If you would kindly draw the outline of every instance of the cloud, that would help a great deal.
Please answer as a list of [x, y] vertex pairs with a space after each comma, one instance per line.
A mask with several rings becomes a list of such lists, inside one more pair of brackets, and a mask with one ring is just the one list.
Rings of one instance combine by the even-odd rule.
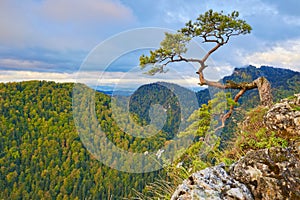
[[284, 14], [294, 16], [300, 16], [299, 7], [300, 9], [300, 1], [298, 0], [292, 0], [280, 1], [268, 0], [264, 0], [264, 2], [268, 2], [268, 4], [270, 4], [274, 6], [279, 10], [281, 14]]
[[[3, 0], [0, 4], [0, 70], [15, 71], [28, 71], [45, 72], [45, 75], [58, 72], [58, 77], [63, 77], [63, 72], [75, 72], [88, 52], [100, 42], [110, 36], [133, 27], [140, 27], [156, 26], [179, 29], [190, 19], [194, 19], [200, 14], [211, 8], [217, 11], [223, 10], [227, 13], [237, 9], [243, 18], [254, 28], [252, 34], [234, 38], [226, 45], [212, 55], [211, 59], [214, 59], [215, 63], [209, 63], [211, 72], [207, 68], [207, 77], [217, 71], [221, 76], [231, 73], [233, 68], [251, 64], [260, 65], [264, 64], [287, 67], [295, 69], [299, 67], [299, 44], [299, 40], [290, 39], [299, 37], [300, 15], [300, 1], [296, 0], [279, 1], [267, 0], [257, 0], [237, 1], [231, 4], [217, 0], [192, 1], [176, 0], [172, 1], [164, 0], [153, 1], [149, 0], [138, 1], [116, 0], [33, 0], [29, 1]], [[142, 40], [134, 34], [132, 37], [107, 46], [100, 52], [102, 56], [100, 62], [98, 59], [96, 67], [101, 69], [110, 63], [112, 72], [118, 71], [125, 72], [128, 67], [137, 65], [138, 56], [130, 56], [127, 52], [126, 58], [118, 60], [118, 56], [112, 57], [111, 53], [122, 52], [122, 48], [131, 46], [132, 41]], [[153, 33], [146, 33], [140, 37], [148, 37]], [[144, 47], [152, 48], [157, 46], [145, 44]], [[195, 57], [202, 55], [196, 50]], [[93, 66], [89, 70], [95, 70]], [[190, 74], [195, 75], [193, 70]], [[207, 46], [200, 44], [205, 48]]]
[[[24, 12], [23, 2], [19, 2], [7, 1], [3, 0], [5, 1], [1, 1], [0, 6], [0, 27], [1, 25], [0, 34], [0, 45], [12, 45], [20, 47], [24, 47], [23, 42], [24, 41], [30, 38], [30, 36], [33, 32], [30, 27], [30, 24], [28, 20], [28, 14], [24, 14], [27, 12]], [[16, 7], [15, 3], [19, 3], [18, 7], [17, 5]]]
[[75, 22], [83, 22], [88, 24], [92, 22], [121, 23], [125, 21], [129, 21], [133, 20], [133, 16], [130, 9], [126, 7], [119, 2], [115, 0], [84, 0], [86, 1], [78, 0], [44, 0], [39, 8], [41, 13], [42, 13], [48, 18], [52, 20], [56, 20], [58, 22], [68, 22], [66, 23]]
[[[244, 4], [241, 8], [241, 12], [245, 17], [247, 21], [253, 28], [253, 32], [252, 32], [254, 36], [266, 41], [276, 41], [285, 40], [292, 37], [297, 37], [299, 36], [300, 14], [299, 9], [300, 7], [296, 5], [294, 0], [288, 0], [284, 2], [267, 0], [266, 1], [258, 0], [253, 0], [249, 1], [244, 1], [248, 3], [252, 1], [255, 6]], [[286, 12], [290, 10], [292, 12]], [[297, 10], [297, 12], [293, 11]]]
[[13, 0], [9, 1], [5, 0], [0, 2], [0, 45], [8, 47], [23, 48], [34, 47], [38, 47], [58, 50], [77, 49], [90, 49], [108, 34], [115, 29], [119, 30], [134, 22], [134, 17], [131, 12], [131, 9], [123, 5], [117, 0], [88, 0], [84, 1], [78, 0], [54, 0], [32, 1], [21, 1]]
[[292, 40], [278, 42], [272, 47], [268, 48], [270, 49], [265, 51], [260, 51], [252, 53], [249, 54], [244, 57], [242, 62], [246, 64], [250, 64], [258, 66], [265, 65], [270, 65], [278, 67], [283, 67], [291, 69], [298, 71], [300, 71], [300, 38]]
[[73, 82], [75, 81], [74, 74], [62, 73], [50, 73], [42, 72], [22, 71], [12, 71], [6, 70], [2, 71], [1, 69], [0, 74], [0, 78], [1, 82], [17, 82], [21, 81], [38, 80], [44, 80], [60, 82]]
[[[296, 26], [299, 26], [300, 16], [299, 7], [300, 9], [300, 1], [294, 0], [280, 1], [266, 0], [257, 0], [237, 1], [233, 3], [220, 2], [219, 0], [205, 0], [200, 2], [196, 0], [192, 0], [187, 3], [185, 0], [175, 0], [171, 3], [166, 0], [161, 0], [151, 4], [150, 0], [144, 0], [143, 3], [129, 2], [126, 4], [133, 8], [133, 12], [137, 15], [141, 15], [139, 19], [143, 20], [143, 24], [155, 21], [158, 25], [177, 27], [176, 29], [181, 28], [189, 20], [195, 20], [198, 16], [200, 14], [210, 9], [217, 11], [223, 10], [225, 13], [229, 13], [235, 10], [239, 11], [241, 18], [245, 19], [253, 28], [253, 34], [257, 37], [267, 40], [278, 40], [285, 39], [291, 36], [293, 37], [297, 36], [299, 32]], [[144, 2], [147, 8], [143, 8]], [[128, 1], [124, 1], [125, 4]], [[141, 9], [138, 9], [140, 5]]]
[[15, 53], [10, 55], [0, 52], [1, 56], [0, 57], [0, 70], [19, 70], [23, 71], [25, 70], [29, 71], [48, 72], [61, 72], [59, 73], [66, 72], [75, 71], [79, 69], [80, 64], [84, 58], [78, 54], [80, 53], [73, 52], [73, 56], [76, 57], [71, 59], [65, 58], [71, 55], [64, 52], [60, 54], [52, 52], [44, 51], [40, 49], [39, 51], [41, 55], [35, 55], [37, 50], [32, 51], [28, 50], [27, 52], [19, 51]]
[[294, 26], [300, 26], [300, 17], [298, 16], [283, 16], [283, 20], [286, 24]]
[[17, 70], [24, 69], [22, 70], [35, 71], [44, 71], [47, 69], [52, 68], [56, 65], [52, 64], [50, 64], [39, 61], [33, 60], [34, 61], [27, 60], [23, 60], [6, 58], [4, 59], [0, 59], [0, 68], [4, 69]]
[[128, 89], [136, 89], [142, 85], [155, 82], [162, 81], [176, 83], [183, 86], [193, 88], [197, 87], [197, 80], [196, 76], [193, 77], [179, 74], [174, 71], [167, 74], [163, 74], [155, 76], [149, 76], [144, 74], [140, 71], [122, 72], [89, 72], [67, 73], [46, 72], [28, 71], [20, 71], [4, 70], [0, 70], [0, 82], [7, 82], [37, 80], [45, 80], [59, 82], [78, 82], [83, 83], [92, 87], [104, 88], [108, 88], [117, 90]]

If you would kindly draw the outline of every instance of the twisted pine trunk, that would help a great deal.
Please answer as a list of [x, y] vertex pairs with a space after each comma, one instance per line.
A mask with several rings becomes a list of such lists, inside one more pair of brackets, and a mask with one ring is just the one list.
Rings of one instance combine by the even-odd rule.
[[[201, 66], [197, 72], [196, 72], [199, 76], [200, 85], [206, 85], [222, 89], [235, 89], [240, 91], [235, 95], [234, 100], [237, 103], [239, 99], [246, 91], [251, 90], [257, 88], [258, 90], [261, 104], [264, 106], [270, 107], [273, 103], [273, 97], [271, 91], [271, 85], [269, 81], [264, 77], [260, 77], [253, 81], [248, 83], [247, 82], [239, 83], [234, 82], [229, 80], [226, 84], [223, 84], [219, 82], [211, 81], [205, 79], [204, 76], [203, 71], [207, 66], [202, 62], [200, 62]], [[232, 114], [234, 109], [234, 105], [231, 105], [229, 110], [226, 114], [221, 117], [222, 125], [215, 130], [217, 130], [224, 127], [225, 126], [225, 122]]]
[[253, 81], [257, 87], [258, 89], [261, 103], [263, 106], [267, 106], [270, 107], [273, 103], [273, 97], [271, 93], [271, 85], [268, 80], [264, 77], [259, 77], [259, 78]]

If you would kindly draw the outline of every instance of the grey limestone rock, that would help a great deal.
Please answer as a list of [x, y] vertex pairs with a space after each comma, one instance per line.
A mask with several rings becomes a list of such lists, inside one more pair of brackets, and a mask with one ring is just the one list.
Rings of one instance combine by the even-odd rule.
[[289, 134], [298, 134], [300, 137], [300, 111], [296, 109], [298, 108], [299, 110], [300, 106], [300, 94], [295, 94], [294, 98], [292, 99], [284, 99], [279, 103], [276, 104], [272, 106], [266, 114], [264, 118], [264, 122], [266, 126], [269, 130], [273, 130]]
[[253, 198], [251, 193], [247, 187], [234, 179], [228, 175], [224, 168], [223, 164], [217, 166], [205, 169], [198, 172], [194, 173], [180, 185], [179, 185], [177, 189], [172, 196], [171, 200], [190, 200], [194, 199], [205, 200], [234, 200], [232, 199], [241, 200], [252, 200]]
[[300, 143], [296, 143], [293, 147], [287, 148], [279, 148], [279, 147], [248, 152], [247, 154], [236, 163], [232, 165], [229, 174], [236, 180], [248, 186], [254, 196], [255, 199], [260, 200], [271, 200], [275, 199], [282, 200], [299, 200], [300, 198]]

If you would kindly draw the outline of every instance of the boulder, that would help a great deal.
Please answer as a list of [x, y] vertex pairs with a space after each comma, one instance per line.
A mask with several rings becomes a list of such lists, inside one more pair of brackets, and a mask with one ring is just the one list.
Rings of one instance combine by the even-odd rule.
[[291, 147], [287, 148], [274, 147], [269, 149], [256, 150], [256, 151], [251, 150], [237, 162], [230, 166], [229, 172], [227, 173], [224, 168], [224, 164], [202, 170], [192, 174], [188, 179], [184, 180], [182, 184], [178, 186], [171, 198], [173, 200], [189, 200], [193, 199], [206, 200], [249, 200], [253, 199], [258, 200], [300, 200], [300, 141]]
[[182, 184], [178, 186], [177, 190], [172, 194], [171, 200], [189, 200], [193, 199], [206, 200], [224, 200], [222, 199], [229, 200], [252, 200], [253, 198], [251, 193], [247, 187], [243, 184], [235, 180], [227, 174], [224, 168], [224, 164], [222, 164], [217, 166], [205, 169], [192, 174], [188, 179], [184, 180]]
[[236, 180], [246, 185], [251, 191], [255, 199], [260, 200], [272, 200], [276, 199], [281, 200], [299, 200], [300, 198], [300, 143], [296, 143], [294, 147], [288, 148], [278, 148], [280, 147], [273, 148], [254, 151], [250, 151], [236, 163], [232, 165], [229, 174]]

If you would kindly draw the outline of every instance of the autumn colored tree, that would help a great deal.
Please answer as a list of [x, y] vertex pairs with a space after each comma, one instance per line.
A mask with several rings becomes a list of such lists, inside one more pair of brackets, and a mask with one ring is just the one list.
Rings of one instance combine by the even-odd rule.
[[[261, 103], [266, 106], [271, 106], [273, 99], [271, 92], [271, 87], [269, 82], [265, 77], [261, 77], [251, 82], [246, 82], [238, 83], [231, 81], [229, 81], [224, 84], [219, 82], [207, 80], [204, 74], [204, 70], [209, 66], [205, 63], [213, 53], [221, 47], [229, 42], [230, 38], [241, 35], [249, 34], [252, 30], [251, 26], [241, 19], [239, 19], [239, 12], [234, 11], [230, 14], [225, 14], [222, 12], [216, 12], [210, 10], [201, 15], [194, 22], [190, 21], [180, 30], [176, 34], [169, 33], [165, 33], [165, 39], [161, 42], [161, 46], [158, 50], [151, 51], [149, 56], [142, 55], [140, 58], [140, 65], [143, 69], [150, 64], [152, 64], [152, 68], [148, 72], [148, 74], [153, 75], [157, 73], [163, 73], [167, 71], [167, 67], [170, 63], [179, 62], [199, 63], [199, 68], [197, 72], [199, 79], [199, 85], [201, 86], [205, 85], [223, 89], [234, 89], [239, 90], [233, 100], [236, 102], [247, 90], [258, 89], [260, 96]], [[191, 39], [196, 38], [196, 37], [201, 38], [204, 43], [210, 43], [215, 45], [201, 58], [191, 58], [185, 57], [187, 50], [187, 45]], [[231, 104], [229, 112], [222, 116], [222, 126], [224, 126], [224, 121], [230, 117], [235, 106]]]

